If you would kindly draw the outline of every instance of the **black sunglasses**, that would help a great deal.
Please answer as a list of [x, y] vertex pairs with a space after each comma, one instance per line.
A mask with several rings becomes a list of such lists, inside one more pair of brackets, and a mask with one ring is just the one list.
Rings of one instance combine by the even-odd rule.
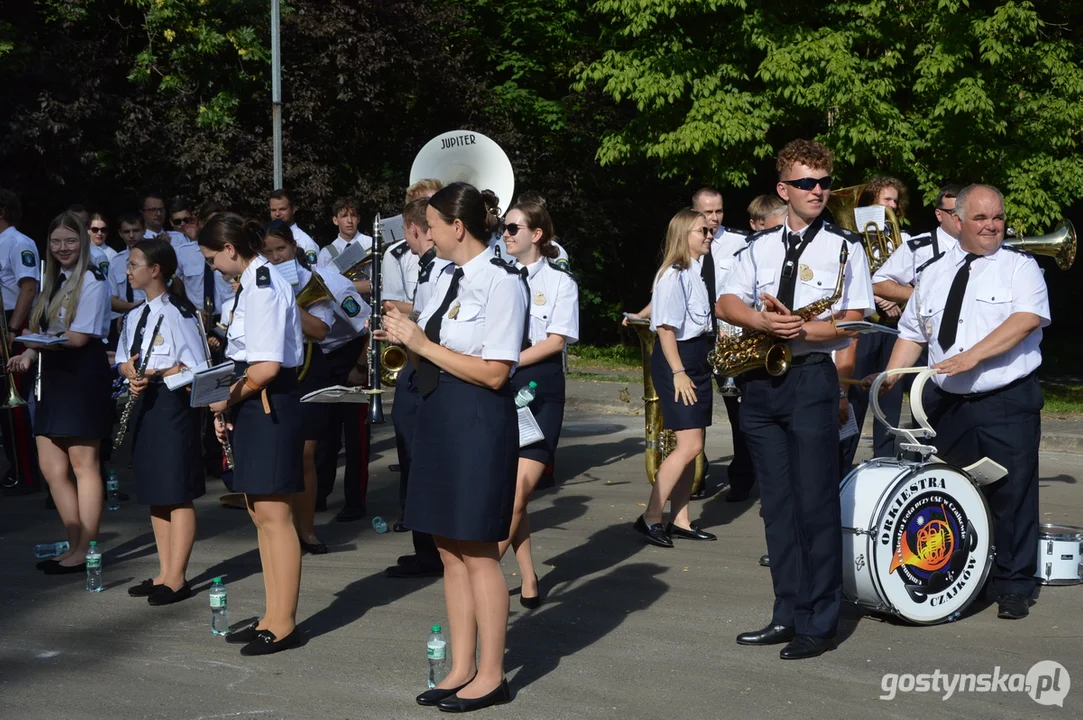
[[830, 175], [820, 178], [802, 178], [795, 180], [788, 180], [780, 181], [785, 184], [799, 189], [805, 191], [811, 191], [818, 185], [825, 190], [830, 190], [833, 183], [833, 179]]
[[103, 233], [108, 231], [108, 228], [106, 226], [96, 227], [91, 226], [88, 230], [92, 233], [96, 233], [101, 232]]
[[185, 217], [171, 219], [174, 226], [178, 226], [194, 222], [194, 218], [191, 216], [183, 216]]
[[512, 236], [517, 235], [519, 231], [525, 229], [527, 230], [532, 229], [527, 226], [514, 223], [509, 223], [504, 226], [507, 233]]

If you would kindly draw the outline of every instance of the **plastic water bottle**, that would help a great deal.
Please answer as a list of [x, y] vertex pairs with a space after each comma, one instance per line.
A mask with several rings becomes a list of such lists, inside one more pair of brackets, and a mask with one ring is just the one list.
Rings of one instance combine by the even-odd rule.
[[227, 616], [227, 592], [221, 577], [215, 577], [209, 592], [209, 599], [211, 611], [211, 629], [212, 635], [223, 636], [227, 634], [229, 628]]
[[90, 546], [85, 559], [86, 569], [86, 590], [93, 593], [101, 592], [103, 588], [102, 575], [102, 556], [100, 551], [98, 550], [96, 541], [91, 541]]
[[109, 470], [107, 476], [106, 489], [107, 487], [107, 510], [114, 511], [120, 509], [119, 494], [119, 483], [114, 470]]
[[61, 542], [46, 544], [39, 544], [35, 546], [35, 556], [40, 559], [45, 558], [50, 558], [55, 557], [69, 550], [70, 546], [66, 540]]
[[447, 673], [447, 642], [445, 636], [441, 633], [442, 628], [438, 625], [434, 625], [427, 641], [427, 656], [429, 665], [428, 684], [429, 689], [435, 688], [437, 684], [443, 680]]
[[516, 408], [520, 408], [527, 407], [532, 403], [536, 396], [537, 383], [532, 381], [527, 386], [520, 389], [515, 397]]
[[379, 516], [375, 516], [372, 521], [372, 526], [374, 530], [378, 533], [382, 534], [388, 532], [388, 527], [385, 521]]

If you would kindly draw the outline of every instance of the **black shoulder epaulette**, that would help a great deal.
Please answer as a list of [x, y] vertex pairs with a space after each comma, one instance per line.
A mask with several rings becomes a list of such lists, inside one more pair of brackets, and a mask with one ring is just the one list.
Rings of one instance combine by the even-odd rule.
[[427, 283], [430, 277], [432, 268], [435, 263], [431, 262], [422, 267], [419, 272], [418, 277], [418, 284]]
[[503, 269], [508, 273], [518, 275], [520, 274], [519, 270], [512, 264], [498, 257], [493, 257], [490, 262], [494, 265]]
[[739, 235], [748, 236], [752, 234], [752, 230], [745, 230], [727, 227], [722, 227], [723, 232], [727, 232]]
[[748, 237], [746, 242], [751, 243], [758, 239], [776, 231], [780, 228], [775, 227], [773, 228], [769, 228], [752, 233]]
[[187, 319], [195, 318], [196, 314], [194, 309], [191, 304], [182, 300], [176, 296], [169, 294], [168, 297], [172, 305], [176, 307], [182, 316]]
[[1034, 257], [1034, 254], [1030, 252], [1018, 247], [1005, 244], [1001, 244], [1001, 249], [1007, 250], [1016, 253], [1029, 257]]
[[912, 252], [916, 252], [920, 248], [928, 246], [932, 244], [933, 240], [931, 233], [925, 233], [911, 237], [909, 241], [907, 241], [908, 246]]
[[571, 272], [567, 260], [548, 260], [548, 266], [555, 270], [563, 273], [569, 276], [572, 280], [578, 284], [579, 280], [577, 276]]
[[919, 274], [925, 269], [933, 263], [942, 258], [947, 253], [941, 253], [934, 256], [924, 263], [915, 269], [915, 275]]
[[87, 271], [91, 273], [97, 280], [101, 281], [105, 281], [105, 275], [102, 271], [100, 267], [91, 264], [87, 266]]
[[391, 246], [389, 250], [391, 254], [395, 259], [400, 260], [409, 250], [409, 246], [407, 245], [405, 240], [401, 240]]
[[256, 283], [257, 287], [262, 288], [271, 287], [271, 279], [269, 267], [265, 265], [258, 268], [256, 272]]
[[747, 244], [743, 247], [742, 247], [733, 253], [733, 257], [737, 258], [744, 252], [752, 246], [749, 244]]
[[825, 222], [824, 224], [824, 228], [841, 236], [851, 242], [863, 244], [864, 242], [864, 237], [859, 233], [834, 224]]

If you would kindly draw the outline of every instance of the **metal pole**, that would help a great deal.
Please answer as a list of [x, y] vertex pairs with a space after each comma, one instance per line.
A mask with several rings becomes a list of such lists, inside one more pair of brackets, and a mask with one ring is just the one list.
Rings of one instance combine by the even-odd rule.
[[272, 88], [273, 136], [273, 162], [274, 188], [283, 188], [282, 127], [281, 72], [280, 47], [280, 11], [279, 0], [271, 0]]

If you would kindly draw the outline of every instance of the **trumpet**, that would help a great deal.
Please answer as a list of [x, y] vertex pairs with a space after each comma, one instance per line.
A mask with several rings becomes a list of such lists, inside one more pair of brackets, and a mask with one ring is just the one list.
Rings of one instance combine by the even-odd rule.
[[[113, 448], [116, 449], [120, 447], [126, 435], [130, 416], [137, 398], [129, 391], [129, 396], [121, 415], [117, 432], [114, 438], [113, 444]], [[142, 379], [145, 375], [151, 353], [147, 352], [140, 359], [140, 363], [137, 372], [138, 378]], [[153, 347], [153, 341], [158, 335], [164, 318], [164, 314], [158, 316], [151, 338]]]

